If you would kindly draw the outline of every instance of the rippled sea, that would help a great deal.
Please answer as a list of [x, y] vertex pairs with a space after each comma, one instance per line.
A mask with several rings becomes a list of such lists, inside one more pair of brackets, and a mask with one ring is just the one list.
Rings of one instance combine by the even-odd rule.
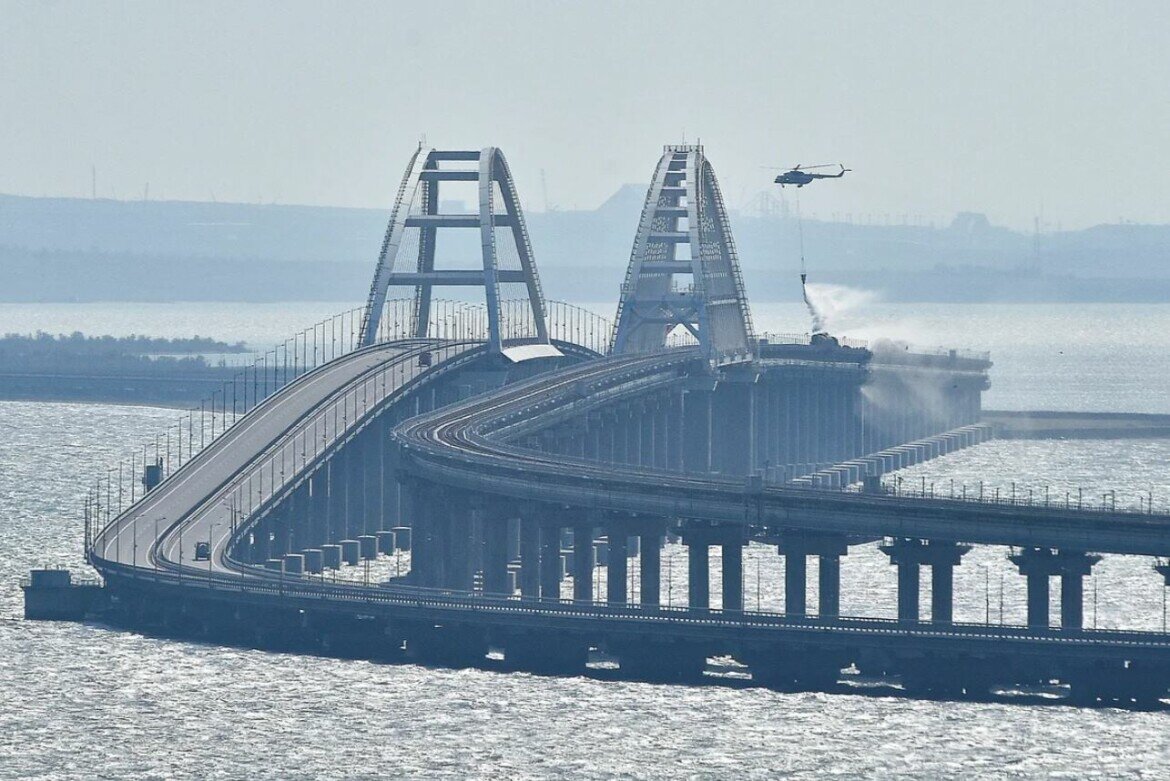
[[[174, 417], [175, 411], [126, 406], [0, 402], [0, 778], [291, 778], [810, 777], [875, 778], [1170, 777], [1170, 713], [920, 701], [891, 697], [778, 693], [716, 686], [686, 687], [377, 664], [235, 649], [146, 637], [88, 624], [24, 622], [18, 583], [32, 566], [62, 565], [81, 570], [79, 502], [83, 485]], [[987, 405], [1008, 408], [1098, 409], [1169, 412], [1170, 309], [1151, 307], [906, 306], [864, 304], [851, 308], [844, 301], [838, 316], [842, 328], [860, 336], [898, 336], [929, 344], [959, 344], [992, 351], [996, 365]], [[1115, 487], [1120, 505], [1153, 493], [1157, 505], [1170, 498], [1170, 440], [995, 442], [905, 471], [904, 485], [933, 484], [937, 493], [984, 480], [984, 490], [1061, 497], [1080, 486], [1088, 502]], [[343, 306], [298, 304], [285, 308], [238, 310], [225, 305], [174, 305], [176, 330], [150, 327], [167, 315], [163, 308], [112, 305], [36, 308], [0, 307], [0, 331], [32, 329], [212, 336], [261, 344]], [[1158, 629], [1164, 622], [1163, 589], [1145, 559], [1108, 556], [1086, 584], [1086, 623]], [[1022, 622], [1023, 585], [998, 548], [979, 548], [956, 571], [957, 620]], [[861, 546], [842, 561], [842, 612], [893, 616], [895, 573], [873, 546]], [[779, 607], [783, 600], [781, 560], [772, 549], [753, 545], [744, 563], [747, 606]], [[679, 603], [687, 592], [682, 550], [668, 549], [663, 597]], [[757, 308], [757, 327], [797, 331], [803, 321], [798, 307]]]

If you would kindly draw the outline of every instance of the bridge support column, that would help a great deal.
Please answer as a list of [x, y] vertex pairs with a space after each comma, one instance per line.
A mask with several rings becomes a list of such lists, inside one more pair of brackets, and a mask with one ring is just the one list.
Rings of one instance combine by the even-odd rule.
[[612, 604], [625, 605], [628, 599], [627, 591], [628, 561], [628, 533], [624, 524], [620, 523], [612, 523], [607, 527], [608, 550], [607, 577], [607, 601]]
[[485, 513], [481, 523], [483, 546], [483, 589], [485, 594], [512, 596], [508, 586], [508, 549], [507, 540], [508, 520], [501, 507], [489, 507], [477, 511]]
[[560, 599], [560, 591], [562, 571], [560, 552], [561, 528], [556, 525], [546, 524], [539, 528], [540, 537], [539, 542], [539, 596], [545, 599]]
[[733, 540], [722, 543], [722, 609], [726, 611], [742, 611], [744, 606], [743, 591], [743, 548], [747, 541]]
[[715, 470], [726, 474], [747, 475], [753, 470], [756, 462], [755, 445], [756, 438], [755, 425], [756, 396], [754, 392], [756, 373], [729, 372], [727, 378], [720, 381], [714, 396], [714, 404], [711, 429], [714, 440], [712, 449]]
[[363, 457], [362, 435], [358, 435], [352, 442], [341, 448], [345, 458], [345, 512], [347, 537], [351, 539], [366, 533], [363, 508], [364, 496], [364, 471], [362, 467]]
[[598, 460], [601, 456], [601, 431], [602, 425], [600, 416], [596, 414], [591, 413], [586, 416], [585, 422], [584, 445], [584, 458], [592, 460]]
[[1083, 629], [1083, 578], [1090, 574], [1093, 565], [1102, 559], [1098, 555], [1072, 551], [1057, 551], [1046, 548], [1027, 548], [1010, 558], [1027, 580], [1027, 604], [1028, 626], [1034, 628], [1048, 628], [1050, 623], [1049, 606], [1049, 578], [1058, 574], [1061, 578], [1061, 629]]
[[688, 554], [688, 607], [697, 608], [707, 609], [709, 605], [709, 547], [706, 540], [687, 542]]
[[308, 503], [309, 533], [307, 543], [314, 547], [332, 541], [327, 538], [327, 530], [326, 517], [328, 510], [328, 493], [327, 470], [318, 468], [310, 477], [308, 481], [310, 494]]
[[840, 554], [821, 554], [819, 558], [819, 606], [818, 612], [821, 618], [838, 618], [840, 614]]
[[573, 575], [574, 581], [573, 586], [574, 600], [581, 601], [593, 601], [593, 595], [593, 528], [592, 524], [580, 523], [573, 525]]
[[780, 534], [779, 552], [785, 556], [785, 614], [802, 617], [807, 614], [807, 556], [814, 555], [819, 557], [819, 576], [818, 616], [828, 618], [837, 618], [840, 612], [840, 557], [848, 554], [847, 540], [844, 535], [793, 530], [786, 530]]
[[655, 398], [654, 417], [654, 450], [655, 454], [654, 467], [661, 469], [671, 469], [670, 450], [671, 443], [670, 430], [672, 417], [671, 412], [671, 398], [669, 396]]
[[651, 467], [656, 466], [656, 447], [657, 443], [655, 435], [656, 421], [656, 406], [654, 400], [648, 399], [636, 405], [634, 413], [637, 424], [637, 430], [639, 439], [636, 464]]
[[898, 620], [905, 622], [917, 622], [919, 618], [920, 580], [920, 570], [918, 561], [899, 561], [895, 563], [897, 567], [897, 606]]
[[713, 404], [712, 381], [704, 388], [688, 388], [684, 394], [682, 414], [683, 426], [684, 469], [688, 472], [709, 473], [712, 466], [712, 408]]
[[252, 530], [251, 555], [251, 559], [252, 563], [261, 564], [265, 563], [271, 556], [270, 533], [266, 523], [260, 523]]
[[953, 569], [961, 563], [961, 557], [971, 550], [970, 546], [947, 541], [896, 538], [891, 542], [882, 546], [882, 550], [890, 557], [891, 564], [898, 566], [898, 617], [900, 621], [915, 622], [919, 621], [920, 567], [926, 564], [932, 568], [931, 597], [931, 622], [950, 624], [953, 619]]
[[661, 549], [663, 536], [661, 530], [649, 533], [644, 532], [640, 535], [639, 544], [640, 574], [640, 601], [643, 606], [656, 607], [660, 605], [661, 580]]
[[807, 569], [806, 552], [802, 550], [797, 551], [785, 550], [785, 613], [790, 616], [803, 616], [807, 614]]
[[742, 548], [746, 543], [743, 526], [709, 526], [695, 521], [681, 528], [681, 537], [688, 550], [688, 603], [691, 608], [710, 608], [710, 581], [709, 548], [712, 544], [722, 547], [722, 604], [724, 609], [743, 610], [743, 581]]
[[520, 521], [520, 590], [523, 597], [535, 597], [540, 596], [541, 589], [542, 559], [540, 544], [540, 537], [542, 530], [536, 518], [531, 517], [526, 512]]
[[372, 534], [390, 528], [384, 514], [384, 495], [386, 488], [384, 476], [383, 453], [388, 440], [381, 436], [383, 425], [380, 420], [374, 420], [363, 435], [367, 437], [363, 465], [364, 474], [363, 483], [363, 506], [366, 534]]
[[1061, 574], [1061, 627], [1067, 629], [1083, 629], [1084, 621], [1083, 592], [1084, 590], [1083, 575], [1066, 573]]

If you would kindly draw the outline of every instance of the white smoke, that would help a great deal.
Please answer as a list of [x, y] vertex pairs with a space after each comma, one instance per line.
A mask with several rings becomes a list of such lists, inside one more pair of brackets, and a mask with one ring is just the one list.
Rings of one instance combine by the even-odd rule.
[[807, 284], [802, 285], [803, 300], [809, 311], [813, 321], [812, 334], [823, 334], [827, 333], [827, 328], [824, 316], [810, 298]]
[[845, 286], [820, 283], [808, 283], [803, 285], [803, 298], [813, 320], [813, 333], [828, 333], [832, 327], [840, 328], [840, 320], [849, 313], [874, 301], [877, 297], [873, 292]]

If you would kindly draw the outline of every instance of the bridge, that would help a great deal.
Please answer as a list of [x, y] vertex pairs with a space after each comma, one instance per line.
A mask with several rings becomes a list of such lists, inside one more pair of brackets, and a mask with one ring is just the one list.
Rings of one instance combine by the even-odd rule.
[[[85, 501], [87, 559], [103, 577], [110, 621], [262, 647], [475, 665], [494, 652], [507, 668], [578, 674], [600, 652], [617, 662], [621, 676], [674, 681], [699, 680], [711, 657], [732, 657], [762, 686], [837, 690], [843, 668], [897, 680], [908, 693], [982, 699], [1004, 689], [1061, 683], [1076, 702], [1153, 703], [1170, 688], [1170, 634], [1084, 628], [1083, 581], [1104, 554], [1139, 554], [1155, 559], [1170, 554], [1170, 515], [1064, 503], [996, 502], [984, 498], [882, 491], [881, 474], [981, 442], [990, 432], [979, 420], [991, 361], [984, 355], [883, 351], [829, 337], [758, 335], [753, 327], [726, 211], [702, 146], [668, 146], [654, 171], [614, 322], [544, 298], [511, 176], [501, 151], [417, 150], [398, 191], [366, 307], [337, 316], [292, 337], [94, 486]], [[974, 545], [1008, 545], [1028, 589], [1026, 626], [994, 626], [953, 621], [953, 572]], [[897, 619], [841, 615], [840, 565], [852, 546], [877, 540], [898, 572]], [[784, 611], [749, 610], [744, 605], [743, 549], [751, 543], [775, 545], [785, 561]], [[668, 538], [687, 548], [688, 589], [686, 605], [663, 604], [661, 551]], [[460, 185], [476, 188], [474, 214], [442, 214], [438, 190]], [[434, 298], [435, 287], [483, 288], [483, 304]], [[408, 567], [370, 581], [368, 566], [389, 554]], [[818, 604], [807, 604], [808, 557], [818, 558]], [[1048, 614], [1052, 577], [1061, 578], [1059, 621]], [[929, 615], [921, 615], [921, 568], [930, 567]], [[721, 550], [721, 577], [711, 598], [711, 546]], [[462, 268], [443, 266], [443, 246], [461, 247]], [[596, 569], [606, 570], [604, 593], [594, 593]]]

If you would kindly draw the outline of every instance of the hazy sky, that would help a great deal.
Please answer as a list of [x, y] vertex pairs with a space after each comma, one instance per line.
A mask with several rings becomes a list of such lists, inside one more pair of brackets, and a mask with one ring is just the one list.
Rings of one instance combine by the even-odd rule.
[[499, 146], [506, 152], [528, 207], [542, 208], [541, 169], [552, 205], [592, 208], [624, 182], [646, 182], [664, 143], [701, 138], [732, 206], [767, 188], [772, 174], [760, 166], [843, 161], [857, 170], [843, 180], [802, 190], [805, 213], [908, 214], [947, 220], [956, 210], [984, 210], [996, 221], [1027, 228], [1042, 206], [1046, 221], [1068, 228], [1114, 220], [1170, 222], [1170, 4], [1163, 2], [688, 3], [422, 2], [399, 3], [305, 2], [0, 2], [0, 192], [39, 195], [89, 195], [91, 164], [96, 166], [99, 197], [140, 198], [148, 181], [152, 199], [232, 200], [385, 207], [391, 202], [407, 158], [423, 133], [437, 147]]

